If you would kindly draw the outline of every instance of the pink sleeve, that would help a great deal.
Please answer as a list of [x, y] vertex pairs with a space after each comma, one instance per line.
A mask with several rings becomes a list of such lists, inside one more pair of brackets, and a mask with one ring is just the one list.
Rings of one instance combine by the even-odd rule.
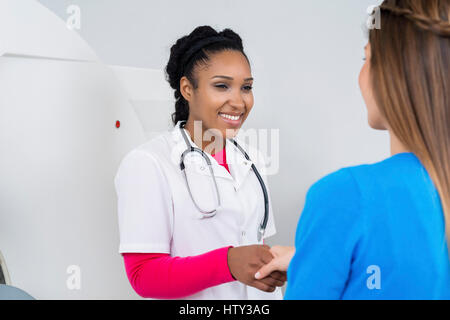
[[233, 281], [235, 280], [229, 270], [227, 257], [230, 246], [211, 251], [200, 255], [187, 257], [172, 257], [168, 254], [152, 253], [123, 253], [125, 266], [128, 278], [134, 290], [141, 296], [145, 298], [170, 299], [182, 298], [193, 294], [210, 287]]
[[[227, 257], [230, 246], [211, 251], [201, 255], [186, 257], [182, 258], [178, 257], [172, 257], [168, 254], [154, 253], [123, 253], [125, 266], [128, 278], [134, 290], [141, 296], [147, 298], [170, 299], [175, 299], [188, 296], [210, 287], [216, 286], [228, 282], [235, 281], [229, 270]], [[226, 154], [224, 150], [213, 156], [217, 161], [229, 171], [226, 161]]]

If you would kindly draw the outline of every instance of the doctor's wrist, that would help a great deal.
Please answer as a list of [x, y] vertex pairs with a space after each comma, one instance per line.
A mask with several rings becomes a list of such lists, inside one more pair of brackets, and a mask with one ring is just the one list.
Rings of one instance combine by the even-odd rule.
[[233, 275], [231, 271], [229, 262], [230, 260], [230, 254], [234, 247], [232, 246], [228, 246], [227, 249], [227, 267], [230, 279], [230, 281], [235, 281], [237, 280]]

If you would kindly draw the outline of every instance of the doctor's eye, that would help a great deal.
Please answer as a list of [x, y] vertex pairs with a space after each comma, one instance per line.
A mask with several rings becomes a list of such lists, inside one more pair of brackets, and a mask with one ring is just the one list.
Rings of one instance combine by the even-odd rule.
[[254, 88], [251, 86], [245, 86], [242, 88], [246, 91], [250, 91]]
[[214, 86], [217, 88], [222, 89], [226, 89], [229, 87], [225, 84], [218, 84]]

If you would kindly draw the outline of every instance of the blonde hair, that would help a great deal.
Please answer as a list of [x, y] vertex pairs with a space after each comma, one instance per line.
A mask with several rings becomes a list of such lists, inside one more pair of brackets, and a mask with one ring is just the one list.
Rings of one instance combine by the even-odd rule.
[[369, 39], [371, 47], [371, 79], [376, 101], [381, 113], [388, 123], [393, 132], [403, 144], [417, 156], [428, 172], [439, 194], [444, 213], [447, 239], [450, 240], [450, 80], [450, 0], [385, 0], [380, 7], [381, 19], [381, 29], [370, 30]]

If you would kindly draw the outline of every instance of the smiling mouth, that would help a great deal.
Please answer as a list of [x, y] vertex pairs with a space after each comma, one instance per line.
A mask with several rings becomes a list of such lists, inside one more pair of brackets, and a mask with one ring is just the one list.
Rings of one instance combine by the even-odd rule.
[[220, 116], [224, 119], [232, 121], [238, 121], [242, 118], [243, 114], [243, 113], [239, 115], [234, 115], [223, 113], [219, 113], [219, 117]]
[[219, 115], [222, 121], [223, 121], [228, 125], [232, 127], [237, 128], [241, 126], [244, 113], [243, 113], [239, 115], [235, 115], [224, 113], [219, 113]]

